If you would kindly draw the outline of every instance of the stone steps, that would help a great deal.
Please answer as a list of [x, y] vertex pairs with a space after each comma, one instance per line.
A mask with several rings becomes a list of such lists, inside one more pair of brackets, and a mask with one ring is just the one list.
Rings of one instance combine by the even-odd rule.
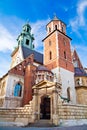
[[38, 120], [40, 121], [36, 121], [35, 123], [28, 124], [27, 128], [28, 127], [54, 127], [56, 126], [52, 124], [52, 121], [48, 120]]

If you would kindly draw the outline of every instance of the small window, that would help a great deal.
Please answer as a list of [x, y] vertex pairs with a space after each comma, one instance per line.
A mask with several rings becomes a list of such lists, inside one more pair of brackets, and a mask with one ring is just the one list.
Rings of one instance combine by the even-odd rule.
[[67, 97], [70, 102], [70, 87], [68, 87], [67, 90]]
[[50, 61], [52, 58], [52, 52], [50, 50], [49, 57]]
[[51, 46], [51, 40], [49, 40], [49, 46]]
[[62, 32], [66, 31], [65, 30], [65, 27], [63, 25], [62, 27]]
[[76, 81], [76, 85], [80, 85], [80, 79], [77, 79]]
[[16, 96], [21, 97], [22, 91], [22, 87], [19, 82], [18, 85], [17, 83], [14, 89], [14, 96]]
[[26, 39], [26, 45], [29, 45], [29, 41], [30, 40]]
[[57, 25], [55, 25], [55, 30], [57, 30]]
[[64, 29], [63, 30], [63, 25], [62, 28], [62, 33]]
[[29, 32], [29, 28], [27, 28], [27, 32]]
[[64, 57], [66, 60], [66, 52], [64, 50]]
[[66, 69], [67, 67], [67, 62], [66, 64]]
[[51, 32], [51, 28], [49, 26], [49, 32]]
[[66, 41], [64, 39], [64, 47], [66, 45]]

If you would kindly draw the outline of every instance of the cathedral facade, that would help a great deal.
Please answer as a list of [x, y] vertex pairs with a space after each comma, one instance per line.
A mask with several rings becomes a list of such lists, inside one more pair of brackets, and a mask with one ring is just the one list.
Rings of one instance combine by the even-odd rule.
[[43, 54], [40, 53], [34, 50], [34, 46], [33, 43], [34, 37], [32, 33], [31, 35], [31, 28], [29, 24], [28, 23], [23, 26], [22, 31], [18, 37], [17, 40], [18, 44], [14, 51], [13, 51], [11, 55], [12, 59], [10, 69], [1, 79], [0, 77], [0, 107], [10, 108], [23, 107], [27, 104], [31, 103], [32, 105], [33, 103], [33, 111], [38, 114], [38, 119], [50, 119], [55, 117], [57, 112], [57, 108], [58, 104], [64, 103], [73, 104], [83, 104], [87, 105], [87, 70], [83, 68], [82, 64], [76, 51], [76, 50], [72, 51], [71, 48], [71, 40], [72, 40], [66, 33], [66, 24], [62, 21], [57, 18], [57, 17], [53, 17], [55, 18], [49, 22], [46, 26], [47, 33], [46, 37], [42, 40], [43, 42], [44, 50]]

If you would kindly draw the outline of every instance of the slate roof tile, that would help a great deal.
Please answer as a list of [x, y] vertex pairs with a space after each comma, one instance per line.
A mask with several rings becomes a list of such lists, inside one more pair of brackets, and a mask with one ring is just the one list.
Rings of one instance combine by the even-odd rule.
[[75, 75], [76, 76], [87, 76], [87, 73], [84, 71], [85, 70], [77, 67], [74, 69]]
[[40, 53], [34, 50], [32, 50], [26, 47], [22, 46], [23, 54], [25, 60], [29, 55], [34, 54], [34, 60], [39, 63], [42, 64], [43, 64], [43, 54]]

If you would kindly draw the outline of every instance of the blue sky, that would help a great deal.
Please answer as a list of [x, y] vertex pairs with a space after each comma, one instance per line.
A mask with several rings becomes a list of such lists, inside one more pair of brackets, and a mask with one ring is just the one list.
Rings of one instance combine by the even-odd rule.
[[28, 20], [32, 28], [32, 33], [34, 34], [35, 40], [34, 42], [36, 50], [42, 52], [43, 50], [43, 46], [42, 39], [46, 36], [46, 32], [45, 28], [47, 23], [53, 18], [55, 12], [57, 16], [57, 17], [63, 21], [67, 24], [67, 35], [71, 37], [72, 38], [71, 45], [76, 48], [77, 51], [82, 63], [84, 67], [87, 67], [87, 24], [86, 26], [87, 20], [87, 0], [0, 0], [0, 62], [1, 60], [0, 69], [0, 77], [7, 72], [10, 66], [11, 58], [10, 56], [12, 51], [13, 51], [15, 46], [17, 46], [17, 40], [16, 42], [17, 37], [20, 33], [22, 29], [22, 27]]

